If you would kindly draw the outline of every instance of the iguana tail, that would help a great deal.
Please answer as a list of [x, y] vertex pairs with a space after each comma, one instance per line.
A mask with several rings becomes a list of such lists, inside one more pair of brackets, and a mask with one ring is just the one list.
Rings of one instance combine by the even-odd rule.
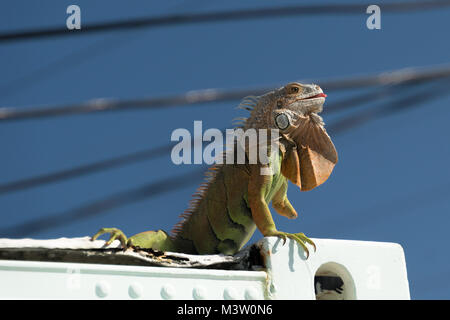
[[134, 235], [128, 239], [127, 246], [132, 246], [144, 248], [149, 248], [161, 251], [177, 252], [178, 247], [175, 242], [165, 231], [161, 230], [155, 231], [147, 231]]

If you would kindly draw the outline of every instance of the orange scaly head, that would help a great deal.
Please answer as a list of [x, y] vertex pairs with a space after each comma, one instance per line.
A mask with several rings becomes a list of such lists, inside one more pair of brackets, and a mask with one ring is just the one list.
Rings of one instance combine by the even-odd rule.
[[279, 129], [281, 134], [280, 142], [285, 148], [281, 170], [284, 176], [299, 187], [303, 191], [311, 190], [327, 180], [338, 160], [337, 152], [324, 127], [324, 122], [318, 114], [322, 111], [326, 96], [318, 85], [312, 84], [303, 84], [294, 82], [262, 96], [254, 98], [250, 116], [245, 122], [243, 129], [256, 128]]

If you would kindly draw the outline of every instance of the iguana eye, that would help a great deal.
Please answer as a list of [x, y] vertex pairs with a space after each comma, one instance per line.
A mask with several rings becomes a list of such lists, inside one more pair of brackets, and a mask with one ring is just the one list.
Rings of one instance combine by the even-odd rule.
[[291, 83], [287, 85], [286, 85], [285, 89], [287, 94], [297, 94], [301, 92], [302, 92], [302, 88], [301, 84], [297, 83]]

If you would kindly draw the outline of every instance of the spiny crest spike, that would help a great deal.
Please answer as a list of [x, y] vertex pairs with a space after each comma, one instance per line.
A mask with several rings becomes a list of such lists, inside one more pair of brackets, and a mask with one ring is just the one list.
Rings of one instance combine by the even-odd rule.
[[217, 174], [219, 169], [222, 165], [217, 165], [217, 164], [210, 167], [205, 173], [206, 182], [205, 180], [193, 195], [191, 200], [190, 200], [188, 208], [180, 215], [180, 221], [172, 228], [171, 233], [171, 237], [175, 237], [183, 228], [185, 222], [189, 219], [191, 215], [195, 213], [202, 201], [210, 185], [214, 180]]
[[245, 117], [237, 117], [233, 119], [232, 122], [241, 121], [245, 121], [248, 119]]
[[242, 99], [245, 100], [258, 101], [260, 97], [259, 96], [255, 96], [252, 95], [248, 96], [247, 96]]
[[255, 107], [259, 100], [259, 97], [255, 96], [248, 96], [246, 97], [245, 97], [237, 107], [237, 108], [241, 109], [245, 109], [250, 111]]

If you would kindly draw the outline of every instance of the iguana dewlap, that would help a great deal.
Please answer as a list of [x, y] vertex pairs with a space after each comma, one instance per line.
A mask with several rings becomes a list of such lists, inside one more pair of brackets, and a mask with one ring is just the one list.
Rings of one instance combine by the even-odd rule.
[[[174, 228], [171, 236], [161, 230], [143, 232], [128, 238], [120, 230], [113, 228], [102, 228], [92, 239], [106, 233], [112, 233], [107, 245], [117, 238], [121, 241], [123, 247], [133, 246], [157, 250], [198, 254], [212, 254], [217, 253], [234, 254], [246, 244], [257, 227], [264, 236], [278, 236], [284, 240], [288, 237], [297, 241], [309, 255], [307, 243], [315, 247], [314, 243], [302, 233], [291, 234], [277, 230], [268, 206], [271, 203], [276, 212], [288, 218], [297, 218], [297, 213], [287, 198], [288, 180], [299, 186], [302, 191], [310, 190], [326, 181], [337, 162], [337, 153], [333, 144], [325, 129], [320, 113], [326, 96], [318, 85], [310, 84], [291, 83], [283, 87], [261, 96], [244, 99], [240, 106], [251, 111], [250, 116], [244, 120], [241, 128], [245, 131], [249, 129], [278, 129], [280, 134], [277, 144], [277, 155], [270, 164], [248, 164], [222, 164], [211, 167], [207, 174], [207, 181], [201, 185], [190, 204], [189, 208], [181, 215], [182, 219]], [[261, 175], [262, 167], [271, 167], [271, 174]]]

